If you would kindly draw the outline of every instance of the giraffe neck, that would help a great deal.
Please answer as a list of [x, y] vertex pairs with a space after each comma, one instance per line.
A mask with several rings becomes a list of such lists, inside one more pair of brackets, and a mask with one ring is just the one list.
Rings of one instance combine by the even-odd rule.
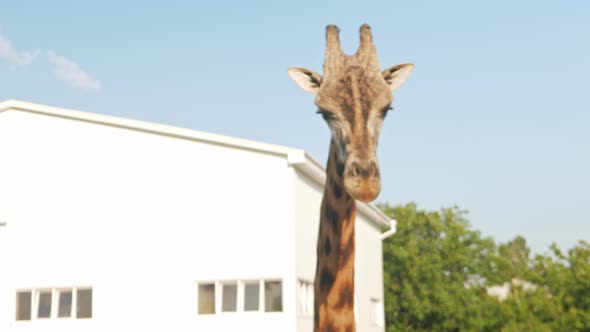
[[332, 141], [327, 166], [327, 176], [320, 214], [320, 223], [317, 247], [317, 260], [315, 280], [314, 323], [314, 332], [335, 331], [355, 332], [354, 301], [354, 266], [356, 202], [345, 190], [342, 175], [345, 166], [337, 160], [334, 143]]

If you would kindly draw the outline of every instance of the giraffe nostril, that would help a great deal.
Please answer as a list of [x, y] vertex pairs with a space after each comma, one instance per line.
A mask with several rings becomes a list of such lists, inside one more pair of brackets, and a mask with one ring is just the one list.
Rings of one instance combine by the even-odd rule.
[[351, 175], [354, 177], [359, 176], [360, 172], [361, 166], [357, 161], [354, 161], [351, 165]]
[[350, 166], [350, 175], [354, 177], [359, 177], [366, 178], [370, 177], [377, 176], [379, 172], [376, 162], [372, 161], [364, 162], [357, 161], [353, 161]]

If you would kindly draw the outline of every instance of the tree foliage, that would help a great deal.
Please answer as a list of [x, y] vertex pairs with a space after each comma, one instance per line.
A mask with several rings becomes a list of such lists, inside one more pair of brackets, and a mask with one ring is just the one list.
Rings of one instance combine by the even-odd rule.
[[[384, 265], [385, 303], [387, 331], [590, 331], [590, 245], [582, 241], [565, 255], [554, 244], [549, 254], [530, 257], [530, 251], [524, 238], [519, 236], [504, 244], [496, 244], [492, 238], [482, 236], [480, 232], [472, 229], [466, 217], [466, 212], [456, 207], [432, 211], [420, 210], [414, 203], [393, 207], [386, 204], [380, 206], [385, 213], [398, 221], [398, 232], [384, 242]], [[489, 295], [487, 290], [494, 285], [505, 285], [508, 289], [505, 300]]]

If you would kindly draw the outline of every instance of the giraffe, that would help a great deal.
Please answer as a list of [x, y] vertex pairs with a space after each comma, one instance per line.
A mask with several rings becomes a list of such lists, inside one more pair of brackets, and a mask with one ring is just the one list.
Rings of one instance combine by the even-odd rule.
[[328, 25], [326, 29], [326, 50], [323, 68], [323, 76], [309, 69], [298, 67], [288, 68], [289, 75], [305, 91], [314, 94], [318, 112], [327, 123], [331, 131], [331, 138], [326, 170], [327, 174], [321, 206], [317, 250], [317, 259], [314, 286], [314, 332], [337, 331], [355, 331], [354, 302], [354, 269], [356, 201], [372, 202], [381, 190], [379, 167], [376, 152], [380, 128], [393, 100], [392, 92], [406, 80], [413, 68], [414, 64], [400, 64], [381, 71], [369, 25], [363, 24], [360, 29], [360, 45], [354, 56], [347, 55], [341, 50], [338, 26]]

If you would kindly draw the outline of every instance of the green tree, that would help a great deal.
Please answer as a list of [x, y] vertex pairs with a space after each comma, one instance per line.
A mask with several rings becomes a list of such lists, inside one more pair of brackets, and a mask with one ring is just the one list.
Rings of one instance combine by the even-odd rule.
[[502, 266], [498, 269], [502, 274], [504, 279], [507, 281], [513, 278], [523, 278], [528, 270], [529, 262], [530, 250], [527, 246], [525, 237], [518, 236], [505, 244], [498, 245], [498, 255], [496, 258], [498, 262], [502, 262]]
[[[537, 286], [541, 299], [528, 298], [526, 303], [534, 312], [536, 317], [550, 325], [553, 331], [590, 331], [590, 243], [580, 240], [577, 245], [564, 254], [554, 243], [549, 254], [535, 256], [527, 275], [527, 278]], [[532, 299], [537, 301], [529, 301]]]
[[471, 229], [463, 211], [455, 207], [433, 212], [419, 210], [414, 203], [396, 207], [383, 204], [381, 208], [386, 214], [398, 221], [398, 230], [395, 236], [391, 237], [384, 242], [384, 262], [385, 302], [387, 331], [499, 331], [503, 323], [504, 314], [498, 301], [487, 295], [485, 288], [490, 281], [495, 279], [497, 266], [490, 257], [496, 254], [495, 242], [490, 238], [483, 238], [480, 233]]
[[[386, 320], [388, 331], [491, 331], [518, 332], [522, 331], [549, 332], [573, 331], [590, 332], [590, 243], [581, 241], [565, 255], [556, 245], [552, 245], [548, 254], [531, 257], [525, 238], [518, 236], [506, 243], [496, 245], [492, 239], [484, 237], [469, 226], [465, 212], [456, 207], [432, 212], [419, 210], [414, 203], [395, 207], [384, 204], [380, 206], [385, 213], [399, 222], [396, 235], [387, 239], [383, 246]], [[504, 300], [488, 295], [487, 288], [493, 285], [511, 285], [507, 296]]]

